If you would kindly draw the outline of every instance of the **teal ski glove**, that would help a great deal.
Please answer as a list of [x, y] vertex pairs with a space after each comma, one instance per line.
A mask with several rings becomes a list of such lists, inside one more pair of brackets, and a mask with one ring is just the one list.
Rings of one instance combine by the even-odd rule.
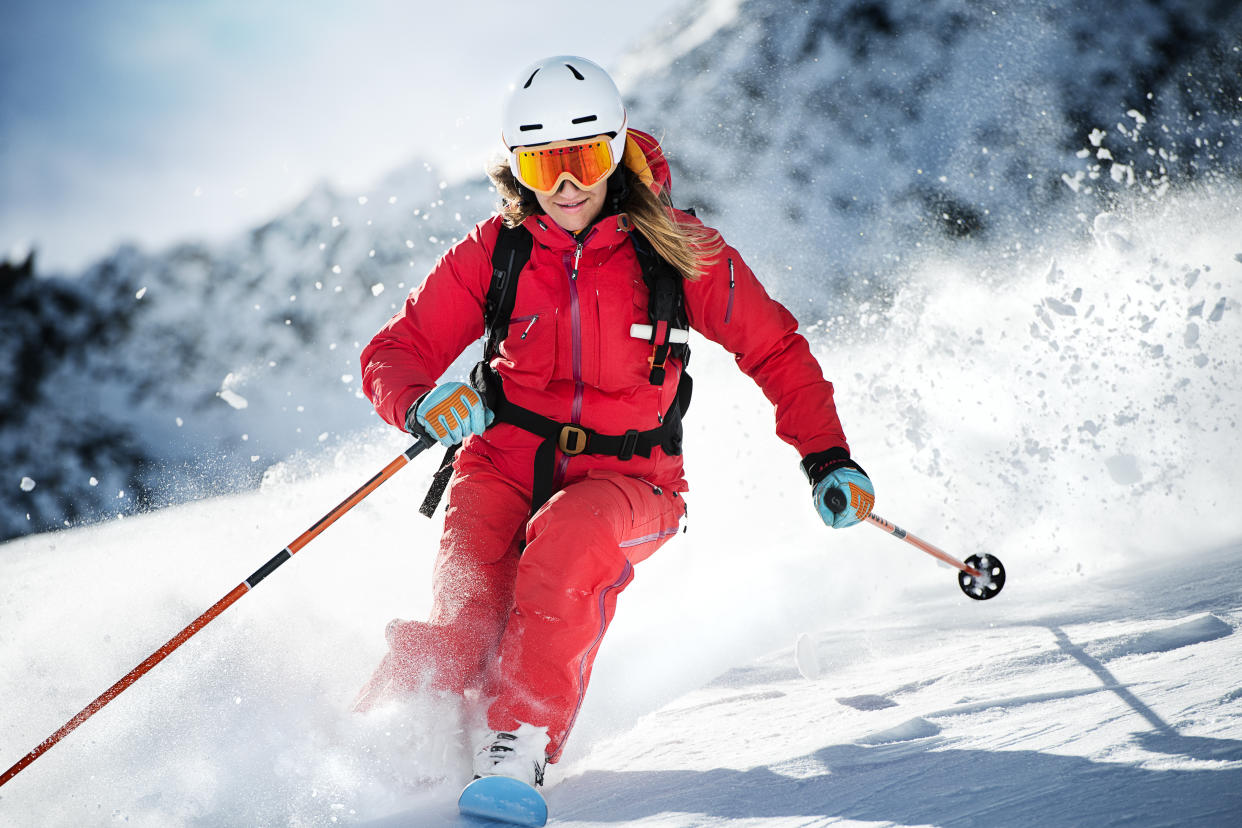
[[862, 522], [870, 514], [875, 498], [874, 487], [866, 473], [858, 464], [851, 460], [844, 449], [838, 448], [808, 456], [803, 462], [803, 469], [813, 485], [813, 497], [816, 508], [824, 522], [832, 528], [844, 528]]
[[469, 435], [482, 433], [493, 421], [494, 413], [487, 408], [480, 396], [472, 387], [460, 382], [448, 382], [440, 385], [421, 397], [407, 413], [407, 431], [413, 434], [425, 433], [447, 448], [461, 443]]

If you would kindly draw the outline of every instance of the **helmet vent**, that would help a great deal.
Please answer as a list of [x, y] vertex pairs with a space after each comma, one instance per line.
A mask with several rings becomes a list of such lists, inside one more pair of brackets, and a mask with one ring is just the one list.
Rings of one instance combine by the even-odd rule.
[[529, 88], [534, 78], [540, 70], [536, 69], [530, 76], [527, 80], [523, 86], [523, 88]]
[[539, 123], [534, 124], [525, 124], [520, 126], [519, 130], [524, 132], [527, 131], [538, 130], [543, 129], [543, 124]]
[[576, 125], [579, 124], [586, 123], [598, 120], [597, 115], [590, 115], [572, 119], [571, 123]]
[[580, 81], [585, 80], [584, 76], [573, 66], [570, 64], [564, 64], [573, 74], [576, 79]]

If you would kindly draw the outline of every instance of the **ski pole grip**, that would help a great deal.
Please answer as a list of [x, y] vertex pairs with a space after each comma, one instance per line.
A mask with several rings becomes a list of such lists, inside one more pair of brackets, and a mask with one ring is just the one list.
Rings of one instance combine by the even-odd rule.
[[835, 514], [841, 514], [846, 510], [848, 503], [845, 493], [840, 488], [832, 488], [825, 494], [825, 501], [831, 511]]
[[418, 443], [426, 448], [430, 447], [438, 442], [435, 438], [433, 438], [423, 426], [417, 422], [412, 415], [407, 421], [407, 431], [418, 440]]
[[418, 421], [417, 416], [418, 403], [423, 398], [421, 397], [407, 410], [405, 425], [405, 430], [419, 441], [417, 443], [427, 449], [438, 442]]

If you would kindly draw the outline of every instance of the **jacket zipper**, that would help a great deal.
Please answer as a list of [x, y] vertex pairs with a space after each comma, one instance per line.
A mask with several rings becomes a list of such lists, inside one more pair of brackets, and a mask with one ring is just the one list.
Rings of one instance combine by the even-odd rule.
[[[577, 282], [581, 257], [585, 245], [596, 231], [593, 227], [585, 238], [576, 240], [576, 247], [571, 261], [567, 258], [565, 263], [569, 280], [571, 321], [572, 367], [574, 383], [574, 396], [570, 422], [575, 425], [580, 424], [585, 386], [582, 377], [582, 337], [579, 294]], [[570, 457], [563, 454], [559, 460], [553, 483], [558, 487], [564, 478]]]
[[729, 288], [728, 299], [724, 321], [725, 324], [730, 324], [734, 300], [735, 277], [734, 270], [734, 266], [732, 258], [728, 258], [729, 280]]

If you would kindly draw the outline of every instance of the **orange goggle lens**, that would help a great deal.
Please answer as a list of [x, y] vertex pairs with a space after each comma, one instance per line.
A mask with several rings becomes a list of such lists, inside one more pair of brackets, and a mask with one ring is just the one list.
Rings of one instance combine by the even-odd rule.
[[606, 136], [581, 142], [563, 142], [527, 148], [519, 148], [514, 151], [517, 159], [517, 177], [522, 184], [533, 190], [547, 194], [555, 192], [565, 178], [571, 179], [582, 189], [593, 187], [608, 176], [615, 167], [609, 141]]

